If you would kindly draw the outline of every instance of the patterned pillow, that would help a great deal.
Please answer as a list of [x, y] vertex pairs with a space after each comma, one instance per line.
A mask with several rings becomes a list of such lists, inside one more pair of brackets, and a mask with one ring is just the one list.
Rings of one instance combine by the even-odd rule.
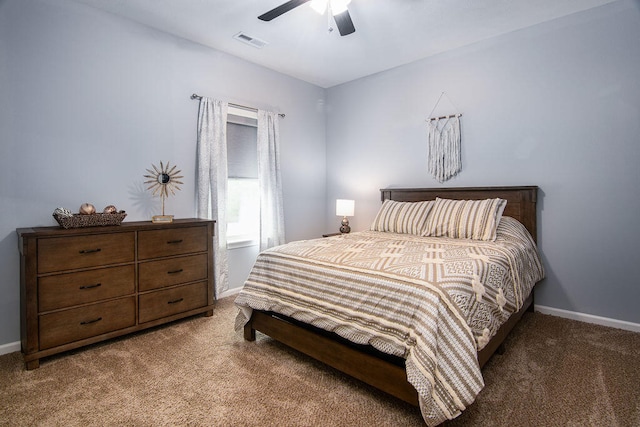
[[461, 238], [478, 240], [495, 241], [497, 228], [507, 203], [505, 199], [465, 200], [453, 200], [436, 198], [435, 204], [428, 218], [424, 236]]
[[420, 236], [425, 232], [426, 221], [429, 213], [434, 204], [434, 201], [411, 202], [401, 202], [390, 200], [385, 200], [382, 205], [370, 229], [374, 231], [393, 232], [397, 233], [412, 234]]

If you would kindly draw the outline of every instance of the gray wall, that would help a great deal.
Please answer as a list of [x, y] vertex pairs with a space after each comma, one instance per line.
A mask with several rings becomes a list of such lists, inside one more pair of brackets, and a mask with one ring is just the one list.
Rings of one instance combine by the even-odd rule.
[[[451, 186], [536, 185], [540, 187], [539, 241], [548, 278], [536, 289], [536, 304], [640, 323], [638, 274], [640, 231], [640, 167], [640, 6], [638, 1], [623, 1], [509, 34], [329, 89], [327, 95], [328, 108], [327, 131], [327, 228], [338, 226], [333, 205], [335, 198], [355, 198], [357, 215], [351, 220], [353, 230], [367, 229], [380, 204], [378, 189], [389, 186], [426, 187]], [[427, 175], [426, 119], [442, 90], [462, 113], [463, 173], [442, 185]], [[434, 114], [457, 112], [445, 97]]]
[[[287, 113], [281, 123], [281, 155], [287, 240], [319, 236], [325, 229], [325, 112], [317, 107], [324, 104], [325, 90], [213, 50], [66, 0], [0, 0], [0, 345], [19, 341], [19, 261], [16, 228], [55, 224], [51, 214], [56, 207], [63, 206], [75, 210], [86, 200], [100, 209], [110, 203], [128, 212], [127, 220], [146, 220], [161, 210], [158, 200], [151, 198], [142, 185], [145, 168], [162, 160], [177, 164], [185, 175], [183, 190], [166, 202], [166, 211], [178, 217], [194, 217], [195, 142], [198, 102], [188, 99], [193, 92], [237, 103]], [[253, 263], [256, 252], [246, 248], [231, 257], [234, 286], [239, 286], [243, 280], [241, 271]]]

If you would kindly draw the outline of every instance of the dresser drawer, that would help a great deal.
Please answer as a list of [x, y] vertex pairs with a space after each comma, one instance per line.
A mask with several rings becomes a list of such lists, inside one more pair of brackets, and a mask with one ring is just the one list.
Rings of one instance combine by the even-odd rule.
[[100, 269], [42, 277], [38, 278], [38, 303], [40, 312], [63, 308], [131, 294], [135, 293], [135, 267], [131, 265]]
[[43, 238], [38, 240], [38, 273], [47, 273], [82, 268], [100, 266], [118, 263], [134, 262], [135, 244], [134, 232], [124, 232], [126, 233], [101, 234], [86, 236], [78, 236]]
[[139, 264], [139, 290], [143, 291], [201, 280], [206, 280], [208, 272], [207, 254], [195, 255], [147, 262]]
[[40, 350], [57, 346], [135, 325], [135, 297], [128, 297], [95, 304], [39, 316]]
[[186, 254], [207, 251], [208, 246], [207, 237], [207, 227], [189, 227], [187, 228], [180, 228], [140, 231], [138, 238], [138, 258], [141, 260], [159, 257]]
[[142, 323], [183, 312], [205, 306], [207, 305], [207, 282], [197, 283], [143, 294], [139, 296], [139, 322]]

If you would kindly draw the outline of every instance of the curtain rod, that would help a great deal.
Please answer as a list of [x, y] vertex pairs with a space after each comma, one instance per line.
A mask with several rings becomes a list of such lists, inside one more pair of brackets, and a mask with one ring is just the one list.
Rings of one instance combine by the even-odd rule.
[[[228, 105], [234, 107], [251, 111], [258, 111], [258, 109], [251, 107], [241, 105], [233, 103], [228, 103]], [[194, 93], [190, 97], [192, 100], [195, 99], [201, 100], [202, 98], [203, 97]], [[283, 118], [285, 117], [285, 113], [278, 113], [279, 116]]]

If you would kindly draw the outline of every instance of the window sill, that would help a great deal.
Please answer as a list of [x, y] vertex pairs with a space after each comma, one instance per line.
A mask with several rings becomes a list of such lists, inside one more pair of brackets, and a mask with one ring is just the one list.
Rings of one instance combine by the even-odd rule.
[[239, 237], [235, 238], [228, 238], [227, 243], [227, 249], [235, 249], [247, 247], [258, 246], [259, 243], [257, 238], [247, 237]]

